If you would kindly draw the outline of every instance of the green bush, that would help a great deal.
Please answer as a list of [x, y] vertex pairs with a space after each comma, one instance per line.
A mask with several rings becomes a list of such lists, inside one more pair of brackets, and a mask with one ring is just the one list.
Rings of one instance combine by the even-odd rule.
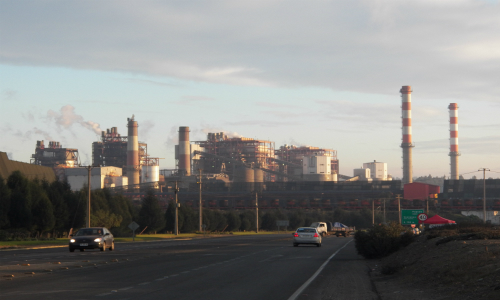
[[355, 246], [359, 254], [366, 258], [371, 259], [384, 257], [408, 245], [415, 240], [412, 232], [398, 223], [392, 222], [387, 225], [377, 225], [366, 231], [357, 231], [355, 235]]

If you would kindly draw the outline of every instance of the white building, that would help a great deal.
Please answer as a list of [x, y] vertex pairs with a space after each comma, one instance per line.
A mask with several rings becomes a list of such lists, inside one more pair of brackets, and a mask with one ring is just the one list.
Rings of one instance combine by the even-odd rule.
[[[95, 167], [91, 169], [91, 189], [101, 189], [107, 187], [124, 186], [128, 185], [128, 178], [122, 176], [122, 169], [118, 167]], [[88, 168], [84, 167], [79, 167], [75, 168], [69, 168], [65, 169], [65, 172], [67, 180], [70, 185], [72, 190], [76, 191], [81, 189], [88, 184]]]
[[365, 181], [372, 181], [371, 174], [371, 170], [368, 168], [361, 168], [357, 169], [354, 169], [353, 171], [353, 175], [354, 177], [358, 177], [358, 180]]
[[390, 180], [388, 179], [387, 168], [387, 163], [379, 162], [378, 163], [375, 159], [373, 162], [367, 163], [363, 163], [363, 167], [364, 169], [368, 169], [370, 170], [370, 174], [369, 178], [371, 178], [374, 180]]
[[331, 164], [331, 156], [323, 156], [320, 155], [316, 156], [303, 156], [303, 176], [305, 180], [310, 181], [331, 181], [335, 179], [332, 177]]

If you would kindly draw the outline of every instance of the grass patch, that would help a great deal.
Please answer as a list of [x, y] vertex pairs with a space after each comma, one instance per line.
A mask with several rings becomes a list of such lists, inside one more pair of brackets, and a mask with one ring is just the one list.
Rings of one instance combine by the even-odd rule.
[[[69, 244], [69, 238], [59, 238], [54, 240], [43, 240], [21, 241], [0, 241], [0, 249], [23, 248], [50, 247], [51, 246], [64, 246]], [[177, 235], [171, 234], [145, 234], [136, 236], [134, 241], [139, 242], [159, 241], [167, 239], [181, 239], [201, 237], [205, 235], [201, 233], [186, 233]], [[206, 236], [232, 235], [236, 235], [240, 236], [245, 235], [262, 235], [277, 234], [277, 232], [262, 231], [258, 233], [254, 232], [237, 232], [211, 233], [207, 233]], [[134, 238], [130, 237], [115, 237], [115, 242], [132, 242]], [[292, 232], [285, 232], [281, 231], [280, 234]]]

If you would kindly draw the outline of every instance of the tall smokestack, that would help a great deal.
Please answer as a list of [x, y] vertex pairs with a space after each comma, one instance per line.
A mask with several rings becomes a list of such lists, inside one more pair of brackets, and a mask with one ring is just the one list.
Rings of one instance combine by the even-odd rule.
[[403, 133], [401, 146], [403, 150], [403, 178], [402, 183], [404, 184], [412, 182], [412, 148], [415, 146], [412, 144], [411, 109], [411, 86], [403, 86], [400, 91], [402, 95], [402, 133]]
[[189, 176], [191, 167], [190, 160], [190, 153], [189, 132], [189, 127], [179, 127], [179, 136], [178, 157], [179, 161], [178, 165], [179, 173], [183, 175]]
[[459, 180], [459, 167], [458, 158], [460, 155], [458, 148], [458, 107], [457, 103], [450, 103], [449, 107], [450, 123], [450, 154], [449, 152], [450, 159], [451, 171], [450, 175], [450, 179], [455, 180]]
[[139, 154], [138, 131], [138, 125], [136, 121], [134, 121], [134, 116], [131, 118], [127, 118], [128, 124], [127, 123], [128, 130], [127, 153], [127, 169], [128, 185], [135, 185], [140, 184], [140, 178], [139, 174], [140, 174]]

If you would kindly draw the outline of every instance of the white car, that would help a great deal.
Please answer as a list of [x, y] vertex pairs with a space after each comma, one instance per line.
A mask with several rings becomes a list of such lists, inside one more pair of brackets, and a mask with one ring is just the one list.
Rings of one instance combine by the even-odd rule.
[[321, 247], [322, 239], [321, 235], [319, 233], [316, 228], [310, 227], [299, 227], [293, 235], [293, 246], [296, 247], [300, 244], [313, 244], [317, 246], [317, 247]]

